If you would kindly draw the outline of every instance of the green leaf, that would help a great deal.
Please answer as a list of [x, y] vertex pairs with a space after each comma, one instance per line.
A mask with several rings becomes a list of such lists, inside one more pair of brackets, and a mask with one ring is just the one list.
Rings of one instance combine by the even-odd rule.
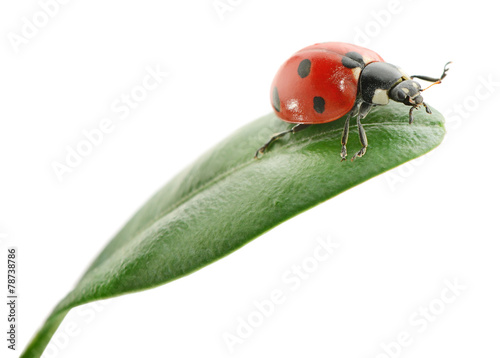
[[[272, 144], [261, 159], [253, 159], [254, 153], [273, 133], [288, 129], [291, 125], [281, 121], [273, 114], [265, 116], [244, 127], [207, 152], [173, 179], [149, 200], [122, 229], [95, 260], [73, 290], [55, 308], [41, 329], [26, 349], [21, 357], [39, 357], [62, 320], [71, 308], [89, 302], [155, 287], [191, 273], [229, 254], [278, 224], [366, 180], [430, 151], [442, 141], [445, 131], [443, 117], [435, 109], [431, 116], [422, 111], [415, 113], [415, 123], [408, 125], [408, 107], [395, 103], [375, 108], [364, 121], [369, 144], [366, 155], [354, 161], [340, 162], [340, 140], [344, 119], [314, 126], [293, 135], [288, 135]], [[354, 119], [351, 124], [351, 140], [348, 144], [349, 157], [355, 154], [360, 148]]]

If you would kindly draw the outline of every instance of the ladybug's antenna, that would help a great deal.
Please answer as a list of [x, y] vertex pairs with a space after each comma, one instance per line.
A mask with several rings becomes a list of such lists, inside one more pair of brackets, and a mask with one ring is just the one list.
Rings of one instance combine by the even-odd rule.
[[422, 92], [437, 84], [443, 83], [442, 82], [442, 81], [440, 78], [439, 80], [433, 83], [427, 87], [419, 91]]

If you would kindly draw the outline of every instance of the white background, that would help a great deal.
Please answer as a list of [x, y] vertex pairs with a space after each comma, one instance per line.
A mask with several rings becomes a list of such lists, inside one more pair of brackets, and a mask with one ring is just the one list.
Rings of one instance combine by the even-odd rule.
[[[394, 357], [442, 357], [499, 356], [500, 308], [499, 268], [497, 139], [499, 128], [497, 103], [500, 98], [500, 82], [497, 11], [490, 11], [485, 0], [460, 7], [456, 1], [367, 0], [358, 2], [222, 0], [232, 8], [219, 16], [211, 1], [71, 1], [58, 7], [44, 25], [40, 2], [25, 0], [0, 4], [1, 43], [0, 92], [0, 240], [4, 268], [7, 245], [19, 247], [19, 346], [23, 349], [57, 302], [69, 291], [85, 269], [113, 235], [153, 193], [200, 154], [242, 126], [271, 110], [268, 100], [270, 82], [280, 64], [296, 50], [316, 42], [333, 41], [355, 42], [375, 50], [388, 61], [414, 74], [439, 75], [446, 60], [454, 60], [445, 82], [425, 92], [425, 100], [447, 116], [447, 138], [429, 155], [362, 184], [268, 232], [235, 253], [187, 277], [164, 286], [73, 311], [63, 323], [45, 357], [196, 357], [306, 357], [389, 357], [381, 347], [390, 346]], [[111, 119], [115, 127], [93, 151], [59, 181], [52, 167], [53, 162], [64, 163], [67, 151], [85, 139], [82, 131], [96, 129], [103, 118]], [[237, 334], [238, 323], [255, 313], [254, 301], [268, 300], [274, 290], [282, 291], [286, 299], [230, 353], [223, 334]], [[111, 108], [112, 103], [141, 84], [149, 68], [158, 67], [169, 74], [123, 121]], [[305, 278], [295, 292], [282, 278], [292, 266], [313, 262], [318, 237], [338, 241], [341, 246]], [[16, 45], [12, 40], [23, 35], [24, 18], [31, 22], [39, 15], [37, 32]], [[448, 280], [462, 286], [453, 302], [443, 303], [441, 296]], [[417, 326], [410, 321], [428, 305], [435, 314]], [[1, 310], [1, 332], [7, 328], [6, 311]], [[394, 342], [407, 331], [404, 348]], [[3, 333], [0, 351], [8, 354]], [[76, 332], [69, 339], [65, 330]]]

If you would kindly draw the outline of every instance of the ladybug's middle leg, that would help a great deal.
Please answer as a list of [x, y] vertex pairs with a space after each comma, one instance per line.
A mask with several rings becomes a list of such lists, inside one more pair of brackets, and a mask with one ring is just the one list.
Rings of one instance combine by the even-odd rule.
[[310, 124], [306, 124], [300, 123], [290, 129], [279, 133], [274, 134], [269, 140], [269, 141], [264, 144], [261, 148], [259, 148], [255, 154], [254, 158], [258, 158], [259, 154], [263, 154], [269, 145], [277, 139], [289, 133], [295, 133], [306, 128], [310, 126]]

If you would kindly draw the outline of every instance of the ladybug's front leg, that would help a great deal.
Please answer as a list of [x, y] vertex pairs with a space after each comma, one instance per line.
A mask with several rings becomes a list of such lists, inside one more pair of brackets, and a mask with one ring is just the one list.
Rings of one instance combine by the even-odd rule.
[[440, 83], [446, 76], [449, 69], [448, 66], [448, 65], [453, 62], [450, 61], [445, 64], [445, 65], [442, 73], [440, 77], [441, 78], [435, 78], [427, 76], [417, 75], [413, 75], [409, 77], [413, 79], [416, 78], [421, 79], [430, 82], [438, 82]]

